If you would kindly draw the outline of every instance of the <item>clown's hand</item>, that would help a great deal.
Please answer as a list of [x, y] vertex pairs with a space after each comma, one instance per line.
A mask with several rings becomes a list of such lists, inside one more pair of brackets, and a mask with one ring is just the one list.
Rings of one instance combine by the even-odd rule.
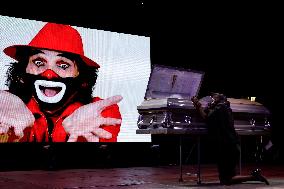
[[67, 142], [75, 142], [79, 136], [85, 137], [87, 141], [92, 142], [98, 142], [100, 138], [108, 139], [112, 138], [112, 134], [99, 127], [105, 125], [114, 125], [121, 124], [121, 119], [111, 118], [106, 118], [102, 117], [101, 112], [106, 108], [111, 105], [116, 104], [122, 100], [122, 96], [118, 95], [117, 96], [113, 96], [106, 99], [102, 100], [82, 106], [76, 110], [69, 116], [65, 118], [62, 124], [67, 134], [69, 134], [69, 138]]
[[21, 137], [24, 135], [23, 130], [27, 127], [32, 126], [34, 123], [35, 119], [32, 113], [27, 107], [21, 99], [17, 96], [5, 91], [1, 90], [0, 91], [0, 134], [8, 133], [9, 129], [14, 129], [15, 135]]

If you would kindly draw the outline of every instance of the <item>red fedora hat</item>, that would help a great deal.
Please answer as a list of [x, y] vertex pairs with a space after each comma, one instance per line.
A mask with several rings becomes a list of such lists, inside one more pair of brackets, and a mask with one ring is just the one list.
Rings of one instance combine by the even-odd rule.
[[16, 45], [10, 46], [4, 49], [4, 53], [18, 61], [17, 51], [22, 49], [29, 48], [35, 48], [51, 50], [70, 53], [76, 54], [80, 56], [85, 63], [89, 66], [93, 66], [99, 68], [100, 66], [94, 61], [85, 56], [84, 53], [82, 39], [78, 31], [70, 26], [61, 24], [51, 23], [47, 23], [37, 34], [31, 41], [28, 45]]

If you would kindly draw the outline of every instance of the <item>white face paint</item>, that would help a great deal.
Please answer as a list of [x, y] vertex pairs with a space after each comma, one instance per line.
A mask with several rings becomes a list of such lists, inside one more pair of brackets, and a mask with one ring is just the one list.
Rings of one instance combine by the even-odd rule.
[[35, 86], [37, 97], [42, 101], [48, 103], [57, 103], [62, 99], [64, 95], [66, 90], [66, 86], [65, 84], [61, 82], [57, 82], [44, 80], [36, 80], [34, 84]]

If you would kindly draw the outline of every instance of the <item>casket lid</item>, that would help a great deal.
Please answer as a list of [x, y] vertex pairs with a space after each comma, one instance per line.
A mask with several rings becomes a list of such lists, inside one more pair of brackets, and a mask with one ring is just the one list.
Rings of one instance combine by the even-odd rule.
[[147, 88], [144, 99], [148, 100], [149, 99], [173, 98], [190, 98], [193, 96], [197, 96], [201, 85], [202, 79], [203, 81], [204, 72], [193, 70], [173, 67], [158, 65], [153, 65], [148, 83]]

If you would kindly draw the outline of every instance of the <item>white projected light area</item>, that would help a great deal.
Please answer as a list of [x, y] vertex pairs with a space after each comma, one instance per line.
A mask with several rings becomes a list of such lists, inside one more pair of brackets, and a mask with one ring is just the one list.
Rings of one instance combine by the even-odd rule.
[[[72, 26], [79, 32], [83, 40], [84, 52], [85, 56], [97, 62], [100, 66], [97, 81], [93, 92], [93, 96], [105, 99], [115, 95], [120, 95], [124, 98], [118, 104], [122, 119], [120, 131], [117, 138], [117, 142], [151, 142], [151, 135], [142, 135], [136, 134], [138, 114], [137, 107], [143, 101], [151, 70], [150, 59], [150, 38], [147, 37], [120, 33]], [[25, 19], [15, 18], [4, 16], [0, 16], [0, 90], [9, 90], [5, 85], [7, 69], [11, 62], [15, 62], [15, 60], [6, 55], [3, 51], [6, 47], [13, 45], [27, 45], [47, 22], [35, 21]]]

